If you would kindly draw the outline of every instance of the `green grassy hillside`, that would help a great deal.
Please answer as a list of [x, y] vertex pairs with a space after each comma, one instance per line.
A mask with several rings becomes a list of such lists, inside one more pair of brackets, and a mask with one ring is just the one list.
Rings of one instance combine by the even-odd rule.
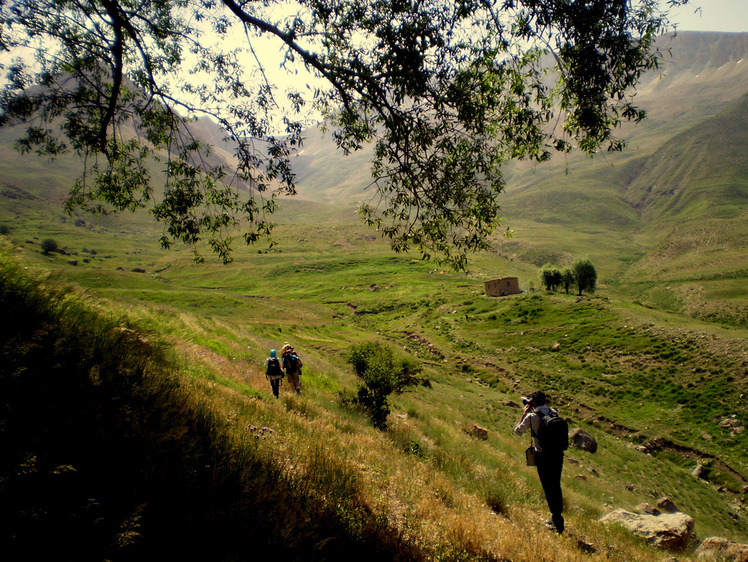
[[748, 93], [719, 114], [670, 139], [643, 165], [627, 190], [627, 197], [641, 214], [645, 223], [673, 223], [707, 218], [728, 219], [737, 217], [745, 210], [748, 199], [748, 164], [745, 157], [745, 148], [748, 144]]
[[[163, 250], [156, 244], [160, 231], [145, 212], [118, 217], [63, 213], [60, 200], [71, 175], [70, 163], [43, 164], [14, 155], [4, 141], [0, 170], [0, 224], [3, 228], [3, 307], [24, 303], [3, 326], [1, 384], [17, 393], [3, 403], [0, 437], [15, 447], [2, 459], [2, 544], [29, 549], [40, 535], [72, 552], [89, 536], [94, 559], [142, 559], [144, 553], [160, 553], [228, 560], [272, 550], [291, 560], [386, 559], [415, 560], [537, 560], [537, 552], [552, 552], [555, 560], [650, 560], [664, 555], [596, 520], [608, 511], [668, 496], [695, 519], [698, 538], [717, 535], [748, 543], [747, 485], [748, 297], [746, 293], [745, 98], [735, 106], [692, 81], [696, 75], [743, 80], [734, 57], [745, 37], [714, 37], [716, 67], [702, 57], [641, 94], [656, 97], [658, 87], [691, 95], [714, 94], [708, 119], [683, 100], [667, 106], [686, 108], [681, 121], [655, 120], [628, 154], [584, 161], [572, 158], [545, 166], [512, 168], [503, 206], [514, 237], [495, 237], [491, 251], [473, 257], [468, 274], [457, 274], [414, 256], [394, 254], [376, 232], [360, 226], [352, 205], [357, 176], [369, 174], [354, 158], [341, 165], [310, 141], [300, 179], [315, 165], [324, 172], [320, 185], [301, 188], [302, 198], [283, 200], [273, 241], [236, 249], [234, 264], [194, 264], [190, 249]], [[600, 442], [597, 454], [571, 449], [564, 474], [569, 533], [559, 538], [544, 529], [545, 505], [535, 472], [522, 464], [526, 442], [511, 435], [521, 394], [543, 387], [563, 413]], [[378, 432], [349, 399], [359, 383], [344, 357], [351, 344], [376, 340], [419, 362], [431, 384], [393, 397], [389, 429]], [[540, 285], [537, 269], [548, 261], [565, 267], [588, 256], [598, 270], [598, 292], [584, 297], [535, 291], [500, 299], [484, 296], [483, 280], [518, 275], [522, 289]], [[303, 395], [292, 395], [286, 386], [276, 403], [261, 370], [268, 350], [292, 341], [304, 358]], [[42, 403], [66, 419], [45, 415], [24, 429]], [[64, 251], [42, 254], [42, 240], [53, 238]], [[489, 429], [486, 442], [469, 435], [473, 424]], [[690, 474], [698, 462], [708, 467], [706, 481]], [[36, 489], [53, 491], [54, 507]]]
[[[473, 274], [454, 274], [408, 256], [392, 255], [384, 243], [355, 224], [353, 214], [332, 212], [315, 221], [313, 209], [301, 202], [289, 203], [277, 232], [278, 246], [267, 252], [259, 247], [239, 251], [232, 266], [191, 264], [189, 252], [163, 251], [139, 236], [59, 226], [59, 242], [90, 261], [71, 266], [68, 255], [41, 256], [37, 244], [25, 242], [27, 231], [6, 235], [26, 262], [77, 284], [94, 307], [160, 335], [176, 350], [183, 383], [208, 401], [239, 435], [251, 436], [250, 427], [272, 427], [284, 435], [283, 440], [266, 439], [268, 456], [288, 459], [289, 466], [315, 466], [305, 451], [312, 445], [346, 468], [340, 478], [356, 480], [367, 511], [391, 525], [406, 549], [420, 543], [427, 559], [479, 558], [525, 560], [527, 541], [558, 551], [560, 559], [606, 556], [624, 560], [649, 560], [655, 553], [595, 521], [607, 511], [667, 496], [696, 519], [699, 538], [720, 534], [746, 543], [748, 528], [743, 500], [748, 473], [745, 456], [747, 434], [723, 423], [735, 418], [738, 429], [748, 423], [748, 411], [736, 397], [744, 393], [748, 363], [746, 330], [704, 323], [632, 303], [619, 289], [604, 283], [594, 298], [538, 293], [496, 300], [482, 295], [482, 281], [500, 274], [517, 273], [524, 287], [538, 275], [535, 265], [498, 254], [477, 255]], [[597, 455], [570, 450], [565, 476], [570, 533], [556, 539], [542, 527], [544, 506], [535, 474], [521, 463], [524, 441], [512, 437], [510, 429], [518, 414], [519, 395], [538, 387], [546, 388], [562, 411], [601, 442]], [[432, 385], [393, 398], [390, 428], [384, 434], [372, 429], [366, 417], [346, 408], [339, 395], [354, 390], [356, 382], [342, 355], [351, 344], [374, 338], [420, 360]], [[304, 357], [304, 395], [296, 398], [284, 388], [280, 405], [273, 402], [260, 368], [269, 349], [291, 340]], [[465, 432], [473, 423], [489, 429], [488, 442], [477, 441]], [[711, 471], [707, 484], [689, 474], [698, 461]], [[337, 486], [335, 478], [313, 491], [326, 496], [325, 486]]]
[[743, 286], [748, 268], [748, 165], [745, 158], [745, 148], [748, 144], [748, 96], [743, 96], [740, 100], [718, 115], [675, 137], [654, 154], [639, 170], [627, 191], [627, 196], [641, 214], [642, 224], [634, 239], [647, 253], [626, 272], [625, 282], [647, 302], [696, 317], [745, 326], [748, 318]]

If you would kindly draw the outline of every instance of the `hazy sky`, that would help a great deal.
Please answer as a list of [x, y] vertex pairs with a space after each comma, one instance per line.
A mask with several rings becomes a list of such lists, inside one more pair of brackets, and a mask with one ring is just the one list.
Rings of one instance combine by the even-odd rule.
[[[672, 9], [670, 13], [671, 20], [677, 23], [679, 31], [711, 31], [734, 32], [748, 32], [748, 0], [690, 0], [687, 6]], [[702, 7], [699, 12], [693, 13], [697, 7]]]

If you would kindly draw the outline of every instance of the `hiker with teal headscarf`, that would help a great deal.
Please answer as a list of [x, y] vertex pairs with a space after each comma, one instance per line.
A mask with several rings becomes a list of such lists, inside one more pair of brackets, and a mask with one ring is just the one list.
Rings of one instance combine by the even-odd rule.
[[279, 390], [284, 374], [275, 349], [271, 349], [270, 356], [266, 361], [266, 377], [270, 382], [273, 394], [277, 400], [279, 397]]

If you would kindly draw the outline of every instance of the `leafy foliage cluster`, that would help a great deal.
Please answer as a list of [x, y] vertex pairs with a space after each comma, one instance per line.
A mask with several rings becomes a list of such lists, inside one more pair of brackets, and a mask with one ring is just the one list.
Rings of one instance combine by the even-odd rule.
[[[39, 1], [0, 2], [0, 49], [20, 56], [6, 66], [7, 83], [0, 97], [0, 123], [28, 125], [18, 148], [53, 156], [72, 150], [83, 157], [83, 173], [71, 191], [69, 204], [109, 212], [148, 206], [166, 228], [161, 240], [166, 247], [176, 239], [193, 245], [204, 239], [225, 262], [230, 260], [232, 232], [241, 225], [246, 243], [270, 235], [277, 196], [296, 193], [291, 158], [303, 141], [302, 128], [312, 114], [323, 114], [338, 146], [346, 153], [374, 143], [372, 198], [359, 208], [366, 222], [378, 228], [397, 252], [416, 248], [425, 256], [439, 258], [464, 269], [469, 252], [487, 247], [487, 239], [500, 224], [498, 197], [505, 185], [500, 167], [511, 159], [547, 160], [553, 151], [621, 149], [624, 143], [613, 134], [623, 121], [643, 119], [645, 113], [632, 103], [632, 92], [643, 72], [657, 66], [660, 56], [652, 41], [670, 27], [666, 15], [654, 0], [632, 2], [531, 0], [427, 0], [415, 2], [341, 2], [334, 0], [298, 0], [277, 11], [273, 2], [129, 0]], [[190, 117], [207, 116], [218, 122], [235, 148], [236, 167], [211, 157], [210, 148], [192, 132]], [[285, 90], [268, 76], [272, 63], [257, 55], [262, 40], [277, 44], [288, 72], [310, 72], [311, 81], [297, 80]], [[162, 191], [154, 189], [149, 162], [156, 160], [167, 175]], [[669, 0], [668, 5], [684, 4], [688, 0]], [[237, 32], [247, 39], [237, 46]]]
[[354, 403], [366, 411], [375, 427], [382, 429], [387, 428], [387, 418], [390, 412], [388, 397], [393, 393], [399, 394], [409, 387], [420, 385], [428, 386], [428, 380], [418, 376], [422, 369], [416, 361], [408, 357], [396, 357], [390, 347], [379, 342], [365, 342], [351, 346], [348, 351], [346, 359], [362, 382], [357, 391]]
[[45, 238], [40, 245], [43, 255], [49, 255], [49, 254], [57, 251], [59, 247], [58, 243], [53, 239], [49, 238]]

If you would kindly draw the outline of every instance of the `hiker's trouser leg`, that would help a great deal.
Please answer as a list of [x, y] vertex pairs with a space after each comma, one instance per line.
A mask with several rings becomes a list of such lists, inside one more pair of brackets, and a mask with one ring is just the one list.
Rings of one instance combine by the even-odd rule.
[[287, 374], [287, 379], [293, 390], [299, 391], [300, 387], [300, 380], [298, 371]]
[[277, 399], [279, 396], [279, 390], [281, 379], [279, 378], [270, 381], [273, 394]]
[[560, 516], [563, 511], [563, 497], [561, 487], [561, 477], [564, 457], [563, 452], [559, 453], [548, 453], [544, 451], [539, 451], [536, 457], [537, 469], [540, 481], [543, 488], [549, 509], [553, 516]]

